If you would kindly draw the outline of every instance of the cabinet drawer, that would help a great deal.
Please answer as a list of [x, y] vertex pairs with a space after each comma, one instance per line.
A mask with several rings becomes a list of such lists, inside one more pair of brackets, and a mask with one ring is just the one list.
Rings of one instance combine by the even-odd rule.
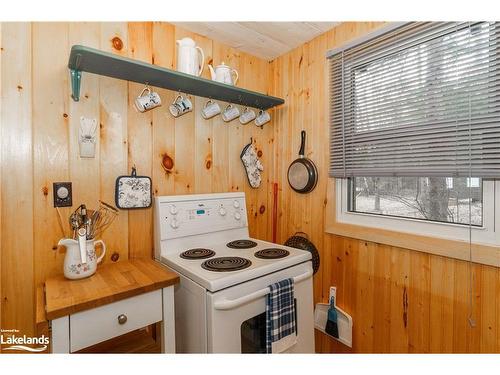
[[[70, 315], [70, 324], [71, 352], [77, 351], [81, 349], [109, 339], [146, 326], [162, 320], [162, 299], [161, 290], [156, 290], [151, 292], [140, 295], [92, 309]], [[118, 321], [121, 315], [121, 322]]]

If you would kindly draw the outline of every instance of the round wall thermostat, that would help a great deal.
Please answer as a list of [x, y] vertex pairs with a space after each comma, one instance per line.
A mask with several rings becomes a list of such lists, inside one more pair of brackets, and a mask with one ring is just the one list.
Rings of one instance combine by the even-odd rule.
[[67, 187], [62, 186], [58, 188], [57, 193], [57, 197], [61, 199], [66, 199], [68, 197], [69, 193], [69, 191]]
[[54, 207], [68, 207], [72, 206], [72, 189], [71, 182], [53, 182], [53, 191]]

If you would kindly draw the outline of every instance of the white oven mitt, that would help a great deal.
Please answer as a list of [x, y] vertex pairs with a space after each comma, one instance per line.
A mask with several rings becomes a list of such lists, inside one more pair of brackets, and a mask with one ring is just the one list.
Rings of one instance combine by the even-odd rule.
[[245, 168], [248, 180], [252, 188], [257, 188], [260, 186], [262, 178], [261, 177], [261, 173], [264, 169], [264, 168], [258, 157], [252, 142], [251, 142], [245, 146], [242, 151], [240, 157]]

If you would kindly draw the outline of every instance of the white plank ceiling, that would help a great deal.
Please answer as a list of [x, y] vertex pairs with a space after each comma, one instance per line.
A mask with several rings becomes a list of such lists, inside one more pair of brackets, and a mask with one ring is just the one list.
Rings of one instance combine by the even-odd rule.
[[218, 41], [229, 46], [264, 59], [271, 60], [285, 53], [327, 31], [340, 23], [338, 22], [174, 22], [174, 24], [196, 33]]

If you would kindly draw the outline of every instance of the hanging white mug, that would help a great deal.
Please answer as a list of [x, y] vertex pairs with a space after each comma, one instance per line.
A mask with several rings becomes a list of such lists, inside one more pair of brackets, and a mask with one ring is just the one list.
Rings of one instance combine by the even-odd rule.
[[158, 93], [151, 91], [150, 87], [145, 87], [135, 101], [135, 106], [139, 112], [145, 112], [150, 110], [156, 107], [161, 106], [161, 99]]
[[188, 98], [181, 95], [178, 95], [170, 106], [169, 109], [171, 113], [174, 117], [178, 117], [192, 110], [193, 106], [191, 101]]
[[255, 120], [255, 125], [260, 126], [262, 126], [270, 121], [270, 115], [267, 111], [261, 110], [260, 110], [258, 115]]
[[240, 123], [244, 125], [250, 122], [256, 118], [256, 114], [255, 111], [247, 107], [243, 110], [243, 112], [239, 118]]
[[225, 122], [229, 122], [240, 116], [240, 112], [239, 109], [231, 104], [229, 104], [224, 110], [222, 113], [222, 118]]
[[221, 112], [221, 109], [218, 103], [214, 101], [210, 100], [208, 100], [205, 105], [201, 112], [203, 118], [205, 119], [209, 119], [217, 115]]

